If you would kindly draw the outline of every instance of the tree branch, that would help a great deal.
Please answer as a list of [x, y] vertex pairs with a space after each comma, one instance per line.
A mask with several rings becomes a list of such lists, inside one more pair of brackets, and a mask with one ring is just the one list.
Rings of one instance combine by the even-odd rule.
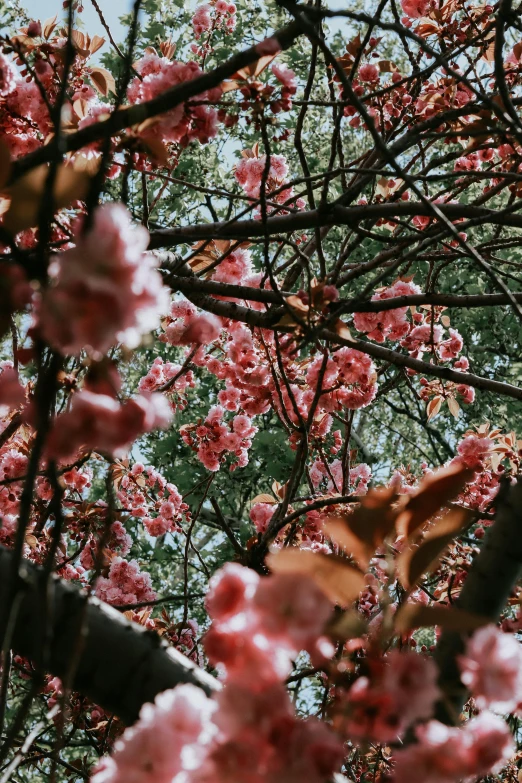
[[[220, 239], [246, 239], [268, 235], [282, 235], [296, 231], [301, 232], [324, 226], [346, 225], [351, 226], [358, 226], [362, 221], [384, 219], [390, 220], [421, 215], [433, 218], [433, 211], [429, 204], [415, 201], [405, 202], [401, 201], [344, 207], [336, 205], [332, 205], [326, 208], [299, 212], [294, 214], [269, 217], [264, 224], [258, 220], [224, 221], [216, 223], [208, 223], [191, 226], [180, 226], [151, 232], [149, 249], [157, 249], [201, 240]], [[486, 207], [461, 204], [436, 204], [439, 211], [447, 218], [452, 221], [464, 219], [479, 220], [482, 224], [487, 223], [518, 228], [522, 228], [522, 215], [492, 210]], [[466, 227], [459, 225], [459, 230]]]
[[[142, 704], [153, 701], [157, 694], [180, 683], [193, 683], [209, 694], [220, 687], [217, 681], [172, 647], [168, 647], [157, 635], [128, 620], [116, 610], [94, 598], [87, 598], [86, 594], [69, 583], [54, 577], [50, 583], [49, 613], [50, 629], [45, 629], [42, 609], [46, 578], [43, 570], [24, 560], [21, 567], [23, 578], [23, 595], [12, 638], [12, 648], [16, 653], [33, 660], [37, 658], [40, 652], [44, 633], [48, 633], [49, 643], [48, 668], [53, 675], [64, 677], [69, 669], [71, 657], [75, 654], [81, 614], [86, 600], [85, 638], [72, 687], [129, 724], [137, 719]], [[0, 547], [0, 602], [7, 600], [13, 555], [11, 551]]]
[[[497, 511], [495, 521], [483, 541], [480, 552], [472, 564], [459, 596], [455, 603], [460, 609], [485, 616], [495, 623], [505, 607], [511, 591], [519, 576], [522, 566], [522, 476], [514, 484], [504, 483], [495, 501]], [[460, 679], [457, 657], [464, 650], [464, 634], [446, 631], [441, 636], [434, 655], [440, 670], [439, 684], [444, 694], [444, 700], [438, 703], [437, 719], [452, 725], [457, 721], [468, 694]]]

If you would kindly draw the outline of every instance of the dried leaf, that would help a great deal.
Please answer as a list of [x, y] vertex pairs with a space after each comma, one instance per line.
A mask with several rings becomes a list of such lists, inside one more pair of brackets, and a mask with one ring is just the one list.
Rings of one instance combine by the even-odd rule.
[[355, 342], [355, 341], [348, 326], [339, 318], [334, 325], [334, 330], [338, 336], [342, 338], [351, 342]]
[[468, 509], [459, 508], [448, 511], [441, 520], [437, 522], [427, 534], [420, 545], [412, 544], [406, 547], [396, 559], [396, 565], [398, 576], [404, 587], [408, 590], [416, 584], [423, 574], [432, 572], [438, 565], [444, 551], [458, 533], [469, 521], [471, 513]]
[[304, 303], [300, 296], [295, 295], [291, 295], [286, 298], [286, 302], [291, 308], [299, 313], [306, 314], [309, 312], [309, 305]]
[[449, 501], [455, 498], [473, 476], [473, 472], [461, 465], [455, 464], [441, 469], [431, 475], [424, 478], [415, 494], [410, 496], [404, 509], [397, 520], [396, 527], [399, 534], [409, 537], [425, 522], [429, 519]]
[[115, 79], [109, 71], [101, 67], [93, 67], [89, 69], [88, 73], [91, 80], [98, 91], [105, 96], [110, 92], [116, 93]]
[[427, 406], [426, 412], [427, 414], [427, 422], [431, 421], [439, 412], [443, 401], [443, 396], [437, 395], [430, 400]]
[[247, 80], [259, 76], [275, 58], [277, 54], [264, 55], [258, 60], [245, 67], [240, 69], [232, 75], [232, 79], [238, 79]]
[[278, 503], [277, 499], [271, 495], [264, 493], [255, 496], [250, 502], [252, 506], [259, 503], [276, 504]]
[[489, 618], [452, 607], [436, 606], [427, 606], [417, 603], [407, 603], [399, 609], [395, 617], [395, 628], [398, 634], [405, 633], [415, 628], [424, 627], [441, 626], [444, 630], [471, 631], [491, 622]]
[[346, 553], [351, 555], [362, 568], [366, 569], [377, 548], [383, 544], [384, 540], [394, 528], [398, 510], [392, 507], [397, 497], [393, 489], [381, 487], [369, 491], [363, 498], [359, 507], [351, 513], [333, 517], [326, 522], [324, 528], [327, 535]]
[[155, 162], [162, 166], [167, 166], [169, 162], [169, 154], [166, 145], [158, 138], [151, 137], [142, 140], [143, 147], [148, 151]]
[[104, 38], [97, 35], [94, 35], [89, 44], [89, 50], [91, 55], [97, 51], [103, 46], [105, 42]]
[[365, 579], [363, 573], [351, 566], [342, 558], [295, 548], [284, 548], [275, 552], [269, 553], [266, 560], [268, 566], [275, 573], [291, 573], [309, 575], [330, 600], [343, 606], [351, 604], [365, 587]]
[[278, 481], [275, 480], [272, 484], [271, 488], [274, 493], [278, 498], [283, 499], [285, 495], [285, 485], [281, 485]]
[[380, 60], [377, 64], [381, 73], [392, 73], [397, 71], [397, 68], [393, 62], [389, 60]]
[[460, 406], [456, 399], [455, 399], [451, 397], [447, 400], [449, 410], [452, 415], [454, 418], [458, 418], [460, 411]]
[[[42, 165], [29, 172], [14, 183], [7, 191], [11, 199], [10, 207], [5, 215], [3, 223], [5, 228], [14, 235], [27, 228], [36, 226], [42, 199], [46, 194], [46, 185], [49, 168], [47, 165]], [[90, 178], [85, 172], [76, 170], [73, 166], [61, 164], [58, 168], [54, 184], [53, 198], [55, 208], [60, 209], [71, 205], [74, 201], [82, 199], [86, 196], [89, 184]]]
[[71, 38], [73, 43], [75, 47], [81, 54], [85, 54], [85, 52], [89, 53], [88, 49], [86, 49], [86, 39], [85, 34], [78, 30], [73, 30], [71, 34]]
[[343, 641], [352, 638], [357, 638], [365, 635], [368, 631], [368, 624], [357, 610], [349, 610], [339, 615], [334, 617], [332, 621], [328, 626], [327, 633], [336, 639]]
[[42, 32], [45, 39], [49, 39], [49, 38], [57, 25], [57, 15], [53, 16], [55, 17], [51, 17], [44, 21], [42, 28]]

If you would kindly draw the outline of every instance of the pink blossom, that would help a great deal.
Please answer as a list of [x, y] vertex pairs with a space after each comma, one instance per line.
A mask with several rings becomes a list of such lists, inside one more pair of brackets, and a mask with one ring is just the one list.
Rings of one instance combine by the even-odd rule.
[[432, 721], [416, 729], [418, 742], [396, 752], [395, 757], [395, 779], [404, 783], [418, 783], [419, 779], [426, 783], [456, 783], [464, 778], [482, 776], [499, 770], [514, 752], [513, 743], [510, 731], [506, 723], [499, 717], [489, 712], [484, 713], [466, 723], [460, 728], [449, 727], [436, 721]]
[[44, 339], [62, 353], [77, 354], [87, 346], [96, 352], [105, 353], [117, 340], [135, 348], [141, 336], [157, 327], [161, 316], [167, 308], [167, 294], [159, 274], [155, 269], [152, 256], [144, 254], [148, 241], [148, 232], [141, 226], [133, 226], [126, 208], [117, 204], [106, 204], [95, 210], [93, 226], [85, 236], [77, 230], [75, 247], [54, 257], [50, 267], [51, 285], [43, 293], [38, 312], [38, 325]]
[[97, 450], [111, 454], [124, 454], [129, 446], [142, 434], [159, 427], [166, 427], [171, 419], [172, 413], [166, 400], [161, 394], [154, 394], [148, 397], [140, 396], [121, 403], [106, 394], [98, 394], [84, 390], [74, 395], [70, 410], [62, 414], [56, 419], [47, 443], [48, 453], [51, 458], [65, 460], [75, 456], [80, 446], [87, 450]]
[[259, 581], [253, 600], [253, 608], [258, 614], [263, 629], [273, 638], [281, 637], [289, 639], [296, 650], [304, 649], [312, 645], [316, 637], [320, 636], [332, 611], [332, 603], [308, 576], [297, 574], [277, 574]]
[[192, 18], [192, 22], [195, 38], [199, 39], [202, 34], [210, 30], [212, 25], [211, 14], [211, 7], [205, 4], [204, 5], [198, 6]]
[[102, 760], [91, 779], [93, 783], [170, 783], [183, 770], [192, 771], [200, 765], [204, 759], [214, 731], [210, 718], [216, 707], [215, 702], [206, 696], [200, 688], [190, 684], [184, 684], [156, 696], [154, 704], [146, 704], [142, 707], [138, 722], [126, 730], [121, 738], [117, 740], [112, 756]]
[[379, 70], [376, 65], [370, 64], [363, 64], [359, 69], [358, 73], [358, 77], [361, 81], [366, 82], [375, 82], [379, 80]]
[[296, 76], [294, 71], [284, 64], [273, 63], [271, 70], [274, 75], [284, 86], [291, 94], [295, 93], [297, 87]]
[[451, 359], [456, 358], [463, 348], [463, 340], [460, 334], [457, 330], [449, 328], [450, 336], [449, 340], [442, 341], [438, 347], [438, 352], [440, 357], [443, 361], [447, 361]]
[[250, 510], [250, 518], [254, 525], [258, 533], [262, 534], [265, 532], [277, 506], [266, 503], [255, 503]]
[[179, 344], [191, 344], [195, 343], [206, 344], [211, 343], [219, 337], [222, 328], [220, 319], [210, 313], [204, 313], [194, 317], [180, 335], [178, 341]]
[[493, 448], [493, 442], [488, 438], [482, 438], [477, 435], [470, 434], [459, 443], [457, 449], [460, 460], [466, 467], [477, 470], [483, 467], [483, 461]]
[[259, 576], [253, 571], [233, 563], [227, 563], [214, 575], [210, 581], [205, 603], [208, 613], [213, 620], [222, 621], [243, 611], [254, 596], [259, 582]]
[[411, 18], [419, 18], [425, 16], [430, 6], [430, 0], [401, 0], [401, 6], [404, 13]]
[[120, 557], [115, 557], [111, 562], [108, 577], [101, 577], [97, 579], [95, 593], [100, 599], [110, 604], [119, 605], [132, 604], [149, 600], [153, 601], [156, 597], [156, 593], [152, 588], [150, 574], [140, 571], [139, 565], [136, 560], [127, 561]]
[[488, 707], [494, 710], [506, 713], [514, 710], [522, 700], [522, 647], [514, 636], [502, 632], [493, 625], [489, 625], [476, 631], [466, 645], [466, 651], [459, 659], [462, 681], [470, 690], [480, 708]]

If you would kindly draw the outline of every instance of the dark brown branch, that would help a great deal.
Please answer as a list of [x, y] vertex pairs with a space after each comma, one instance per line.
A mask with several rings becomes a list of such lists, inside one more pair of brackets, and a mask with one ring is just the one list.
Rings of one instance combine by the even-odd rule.
[[[460, 609], [485, 616], [493, 622], [497, 621], [521, 572], [522, 564], [522, 477], [513, 484], [504, 483], [495, 503], [497, 511], [495, 522], [489, 530], [478, 554], [471, 567], [456, 603]], [[467, 698], [467, 692], [460, 679], [457, 658], [464, 648], [463, 634], [448, 631], [443, 633], [438, 643], [435, 656], [440, 672], [439, 684], [444, 694], [444, 700], [438, 704], [438, 719], [446, 723], [455, 723]]]
[[458, 384], [465, 384], [484, 391], [488, 391], [517, 399], [522, 400], [522, 388], [517, 387], [510, 384], [443, 367], [420, 360], [373, 343], [356, 339], [349, 340], [340, 337], [330, 330], [324, 329], [319, 331], [319, 336], [332, 342], [356, 349], [373, 357], [389, 362], [394, 365], [410, 368], [420, 373], [435, 377]]
[[[418, 306], [423, 305], [465, 308], [475, 308], [507, 305], [511, 302], [505, 294], [483, 294], [461, 295], [438, 293], [421, 293], [390, 298], [385, 300], [363, 301], [358, 302], [356, 299], [344, 301], [340, 301], [336, 307], [336, 312], [343, 313], [370, 312], [380, 312], [402, 307]], [[522, 293], [512, 293], [518, 302], [522, 303]]]
[[[260, 220], [242, 220], [234, 223], [229, 221], [163, 229], [151, 232], [149, 249], [163, 248], [208, 239], [246, 239], [263, 236], [267, 231], [269, 235], [282, 235], [296, 231], [301, 232], [324, 226], [346, 225], [355, 226], [366, 220], [374, 221], [382, 218], [390, 220], [420, 215], [433, 217], [433, 212], [429, 204], [412, 201], [371, 204], [346, 207], [332, 205], [328, 209], [304, 211], [296, 214], [272, 217], [268, 218], [265, 226]], [[437, 204], [437, 209], [450, 220], [477, 219], [483, 224], [487, 223], [518, 228], [522, 228], [522, 215], [500, 212], [485, 207], [462, 204]]]
[[[113, 608], [93, 598], [89, 597], [84, 628], [87, 635], [76, 670], [72, 687], [127, 723], [132, 723], [137, 719], [142, 703], [153, 701], [157, 694], [180, 683], [191, 683], [200, 687], [208, 694], [220, 687], [218, 682], [175, 649], [167, 646], [158, 636], [129, 621]], [[46, 577], [43, 570], [24, 560], [21, 567], [23, 575], [23, 595], [13, 634], [12, 645], [14, 652], [33, 660], [39, 657], [44, 630], [50, 636], [48, 667], [53, 676], [66, 676], [76, 646], [79, 619], [87, 596], [71, 584], [57, 578], [52, 579], [49, 617], [52, 618], [50, 631], [43, 628], [42, 609], [42, 592], [45, 588]], [[5, 602], [9, 593], [13, 554], [9, 551], [0, 547], [0, 602]]]

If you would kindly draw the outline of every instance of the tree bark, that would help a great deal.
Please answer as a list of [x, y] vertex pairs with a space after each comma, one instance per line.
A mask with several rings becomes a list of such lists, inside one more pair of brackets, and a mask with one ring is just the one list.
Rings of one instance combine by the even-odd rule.
[[[504, 483], [495, 502], [497, 511], [495, 521], [485, 537], [479, 554], [472, 565], [456, 603], [460, 609], [487, 617], [496, 623], [522, 570], [522, 476], [514, 484]], [[444, 723], [455, 724], [468, 696], [467, 690], [461, 682], [457, 660], [464, 649], [467, 634], [447, 631], [441, 635], [435, 654], [440, 673], [439, 684], [445, 697], [439, 702], [436, 717]]]
[[[66, 679], [72, 661], [76, 661], [72, 687], [128, 724], [135, 721], [143, 704], [154, 700], [157, 694], [180, 683], [192, 683], [210, 694], [221, 686], [216, 680], [175, 649], [162, 642], [159, 636], [126, 619], [120, 612], [94, 598], [87, 598], [85, 592], [55, 576], [49, 578], [47, 624], [44, 599], [46, 588], [46, 578], [43, 570], [24, 560], [20, 569], [24, 586], [11, 640], [11, 646], [14, 652], [36, 662], [41, 661], [45, 671]], [[12, 552], [0, 547], [0, 601], [4, 601], [9, 589], [9, 580]], [[80, 636], [82, 615], [84, 620]]]

